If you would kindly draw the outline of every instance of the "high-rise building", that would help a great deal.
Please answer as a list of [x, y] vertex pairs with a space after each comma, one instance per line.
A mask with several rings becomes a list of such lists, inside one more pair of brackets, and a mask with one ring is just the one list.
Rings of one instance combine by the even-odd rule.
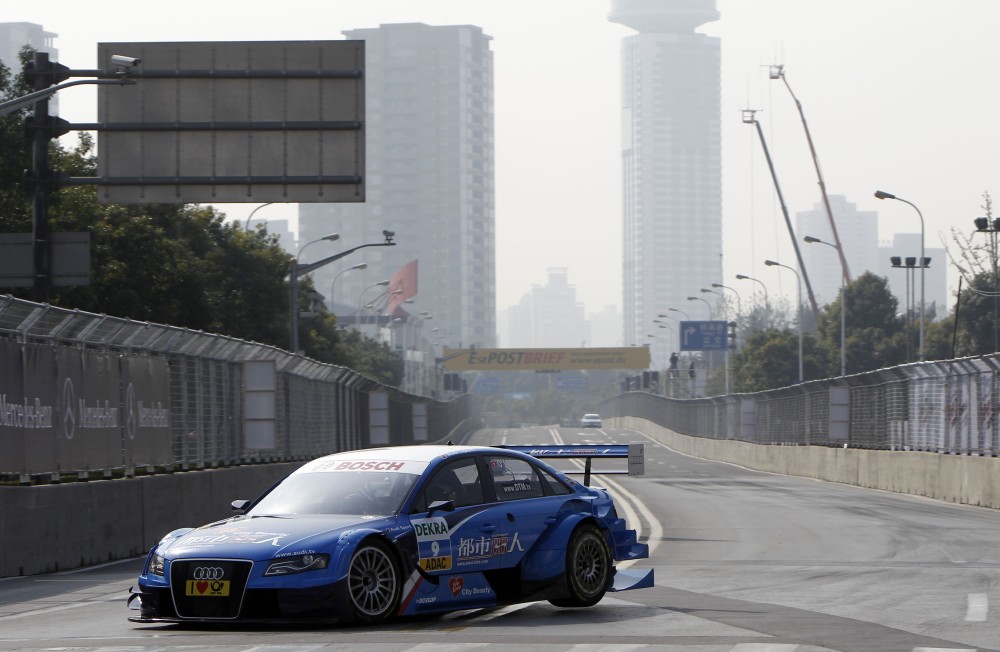
[[48, 52], [50, 61], [58, 61], [58, 51], [54, 46], [54, 39], [59, 35], [44, 30], [41, 25], [25, 22], [0, 22], [0, 60], [15, 74], [21, 71], [21, 65], [19, 59], [19, 54], [22, 48], [27, 45], [38, 51]]
[[508, 346], [532, 348], [592, 347], [590, 324], [586, 318], [583, 304], [577, 300], [575, 286], [569, 283], [567, 268], [548, 268], [548, 281], [544, 286], [534, 285], [530, 293], [524, 295], [519, 304], [508, 309]]
[[[688, 299], [722, 278], [721, 139], [720, 39], [696, 32], [698, 26], [719, 19], [715, 0], [613, 0], [609, 20], [626, 26], [638, 32], [622, 39], [622, 67], [623, 265], [624, 345], [645, 343], [656, 316], [670, 308], [682, 310], [693, 319], [709, 319], [709, 305]], [[679, 347], [665, 338], [655, 339], [654, 360]]]
[[[841, 262], [826, 210], [822, 202], [818, 202], [810, 211], [797, 212], [796, 217], [796, 232], [799, 238], [810, 236], [817, 238], [828, 244], [799, 242], [811, 286], [819, 307], [834, 301], [839, 294], [843, 276]], [[829, 201], [852, 280], [870, 270], [879, 274], [878, 215], [873, 211], [860, 211], [842, 195], [829, 195]]]
[[[373, 284], [389, 279], [406, 264], [417, 259], [417, 293], [402, 309], [412, 314], [428, 313], [443, 346], [494, 346], [496, 339], [495, 183], [494, 164], [494, 76], [491, 37], [472, 25], [436, 26], [414, 23], [344, 31], [344, 37], [365, 40], [366, 100], [366, 202], [355, 204], [300, 204], [299, 209], [299, 241], [301, 245], [331, 233], [340, 233], [340, 241], [313, 245], [301, 262], [307, 264], [342, 249], [383, 240], [382, 230], [395, 231], [396, 247], [368, 247], [313, 273], [316, 286], [347, 324], [362, 306], [377, 299], [384, 288]], [[367, 269], [342, 273], [358, 263], [367, 263]]]
[[[19, 59], [22, 48], [29, 46], [37, 51], [49, 53], [50, 61], [58, 62], [58, 50], [54, 45], [54, 39], [59, 35], [46, 31], [41, 25], [25, 22], [6, 22], [0, 24], [0, 61], [9, 68], [11, 74], [16, 75], [22, 71], [22, 66]], [[53, 95], [49, 101], [49, 110], [51, 115], [58, 115], [58, 95]]]

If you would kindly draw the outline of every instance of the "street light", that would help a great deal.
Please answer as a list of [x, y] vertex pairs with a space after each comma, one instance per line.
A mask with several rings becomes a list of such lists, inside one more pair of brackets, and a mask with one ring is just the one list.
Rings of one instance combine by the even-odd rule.
[[764, 293], [765, 301], [765, 328], [769, 328], [769, 302], [767, 288], [763, 282], [756, 278], [741, 274], [736, 274], [736, 280], [751, 280], [761, 285]]
[[687, 313], [681, 310], [674, 308], [669, 308], [666, 310], [670, 311], [677, 312], [683, 315], [686, 320], [690, 319]]
[[[730, 389], [730, 367], [729, 362], [730, 346], [728, 334], [729, 321], [728, 312], [728, 308], [725, 302], [725, 297], [724, 293], [705, 288], [699, 289], [703, 293], [711, 293], [716, 295], [722, 297], [725, 319], [727, 325], [726, 348], [724, 352], [725, 378], [725, 392], [728, 396]], [[736, 321], [731, 323], [735, 325]], [[732, 344], [735, 345], [735, 339]]]
[[712, 304], [705, 299], [700, 297], [689, 296], [686, 300], [693, 301], [701, 301], [705, 303], [708, 307], [709, 315], [709, 319], [714, 319]]
[[335, 285], [340, 276], [346, 272], [350, 271], [367, 269], [368, 263], [360, 263], [342, 270], [335, 275], [331, 283], [330, 296], [331, 294], [330, 302], [332, 310], [334, 304], [335, 296]]
[[[290, 296], [289, 300], [290, 314], [290, 347], [292, 353], [298, 353], [298, 277], [302, 276], [344, 257], [360, 249], [375, 246], [395, 246], [393, 231], [382, 231], [385, 238], [383, 242], [361, 244], [310, 264], [300, 265], [296, 256], [289, 259], [289, 278]], [[319, 239], [322, 240], [330, 236]]]
[[998, 241], [997, 236], [1000, 231], [1000, 218], [992, 219], [985, 217], [979, 217], [974, 219], [977, 232], [986, 233], [990, 235], [990, 252], [992, 263], [994, 287], [992, 295], [993, 301], [994, 315], [993, 319], [994, 341], [993, 350], [997, 351], [1000, 346], [998, 343], [998, 308], [997, 293], [1000, 288], [1000, 274], [998, 274]]
[[765, 260], [765, 265], [782, 267], [791, 271], [795, 274], [797, 280], [798, 296], [798, 367], [799, 383], [803, 383], [803, 342], [802, 319], [802, 294], [801, 279], [797, 270], [788, 266], [772, 260]]
[[260, 205], [254, 208], [248, 216], [245, 228], [246, 231], [249, 231], [250, 225], [251, 220], [256, 212], [262, 208], [273, 204], [276, 202], [269, 202]]
[[917, 213], [920, 220], [921, 228], [921, 251], [920, 255], [921, 269], [921, 287], [919, 333], [919, 351], [918, 358], [921, 362], [925, 360], [924, 349], [925, 283], [925, 271], [926, 267], [925, 248], [925, 227], [923, 215], [917, 206], [911, 202], [887, 192], [879, 190], [874, 193], [875, 197], [879, 199], [893, 199], [907, 204], [914, 208]]
[[311, 244], [322, 241], [337, 241], [341, 236], [337, 233], [332, 233], [306, 243], [299, 248], [297, 256], [290, 259], [289, 278], [290, 337], [290, 349], [292, 353], [298, 353], [298, 321], [299, 317], [298, 302], [298, 277], [310, 271], [313, 267], [307, 270], [298, 263], [303, 251]]
[[741, 297], [738, 291], [728, 286], [718, 283], [712, 283], [712, 288], [717, 288], [728, 289], [736, 295], [737, 301], [737, 318], [742, 313], [741, 302]]
[[[845, 306], [846, 302], [846, 287], [845, 283], [849, 273], [844, 268], [841, 283], [841, 310], [840, 339], [840, 360], [841, 364], [840, 373], [842, 377], [846, 375], [846, 310]], [[826, 242], [821, 239], [810, 236], [805, 236], [804, 241], [808, 243], [818, 243], [826, 245], [838, 250], [841, 261], [845, 260], [843, 254], [839, 251], [840, 247], [832, 243]]]
[[359, 296], [357, 317], [355, 322], [358, 326], [360, 331], [360, 325], [365, 308], [369, 307], [373, 307], [373, 303], [367, 305], [363, 303], [364, 294], [370, 289], [378, 287], [385, 287], [389, 285], [391, 281], [389, 279], [385, 279], [369, 286], [363, 289]]

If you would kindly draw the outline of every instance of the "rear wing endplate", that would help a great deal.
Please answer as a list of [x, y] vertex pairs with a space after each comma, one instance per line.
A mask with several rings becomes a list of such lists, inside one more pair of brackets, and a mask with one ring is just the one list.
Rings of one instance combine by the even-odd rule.
[[[514, 445], [505, 445], [500, 448], [522, 452], [537, 458], [547, 458], [586, 459], [583, 472], [563, 472], [570, 474], [584, 474], [584, 485], [589, 486], [591, 474], [607, 475], [612, 474], [644, 475], [644, 443], [634, 443], [604, 446], [582, 445], [520, 446]], [[592, 470], [592, 462], [593, 458], [627, 458], [627, 470]]]

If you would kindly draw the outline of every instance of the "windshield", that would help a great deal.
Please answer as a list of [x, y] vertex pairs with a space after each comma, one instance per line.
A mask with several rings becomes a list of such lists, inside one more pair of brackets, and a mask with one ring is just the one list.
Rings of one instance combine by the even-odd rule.
[[339, 514], [362, 515], [389, 515], [398, 513], [403, 501], [419, 476], [415, 474], [401, 473], [374, 473], [369, 471], [301, 473], [289, 476], [249, 510], [248, 514], [257, 516], [279, 514]]

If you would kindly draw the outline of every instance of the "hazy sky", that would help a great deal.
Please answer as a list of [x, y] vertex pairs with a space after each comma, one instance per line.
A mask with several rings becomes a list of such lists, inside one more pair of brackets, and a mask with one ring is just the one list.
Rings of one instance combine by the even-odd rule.
[[[790, 213], [810, 209], [821, 200], [802, 127], [785, 85], [768, 79], [767, 64], [780, 63], [805, 110], [829, 194], [843, 194], [860, 209], [879, 211], [882, 240], [897, 232], [919, 232], [919, 218], [909, 205], [873, 198], [875, 189], [887, 190], [918, 205], [926, 220], [926, 247], [950, 245], [950, 228], [971, 232], [985, 191], [1000, 195], [1000, 116], [996, 78], [1000, 60], [1000, 3], [996, 0], [717, 0], [722, 19], [701, 29], [722, 39], [724, 279], [704, 279], [731, 285], [737, 272], [763, 279], [772, 294], [795, 295], [794, 279], [762, 264], [769, 257], [794, 266], [795, 257], [754, 128], [742, 123], [740, 109], [757, 108]], [[478, 25], [494, 38], [496, 107], [498, 308], [505, 308], [547, 278], [547, 267], [564, 267], [589, 312], [621, 302], [620, 95], [620, 40], [631, 30], [607, 21], [611, 0], [286, 0], [280, 3], [180, 0], [105, 6], [60, 0], [34, 4], [0, 0], [1, 20], [35, 22], [58, 34], [59, 62], [72, 68], [95, 68], [98, 41], [303, 40], [341, 39], [341, 31], [401, 22]], [[96, 120], [95, 94], [87, 87], [60, 92], [60, 116], [72, 122]], [[277, 220], [295, 211], [271, 205], [256, 215]], [[243, 219], [255, 205], [223, 205], [229, 216]], [[957, 272], [949, 271], [949, 286], [957, 285]]]

